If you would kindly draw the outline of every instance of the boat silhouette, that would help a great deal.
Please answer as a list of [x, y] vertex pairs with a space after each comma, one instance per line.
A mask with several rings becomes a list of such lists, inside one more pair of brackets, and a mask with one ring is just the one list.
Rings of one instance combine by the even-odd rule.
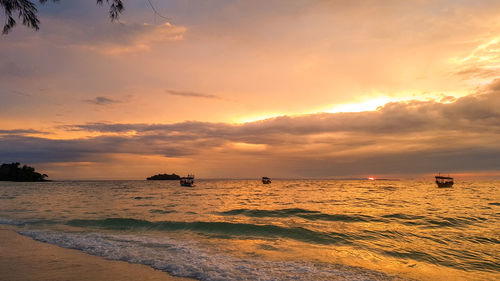
[[182, 186], [186, 186], [190, 187], [194, 185], [194, 175], [189, 173], [187, 177], [182, 177], [180, 180], [180, 185]]
[[452, 187], [454, 183], [453, 178], [448, 176], [449, 177], [441, 176], [440, 174], [437, 176], [435, 176], [435, 181], [439, 188], [443, 188]]
[[271, 179], [268, 177], [262, 177], [262, 183], [265, 184], [270, 184], [271, 183]]

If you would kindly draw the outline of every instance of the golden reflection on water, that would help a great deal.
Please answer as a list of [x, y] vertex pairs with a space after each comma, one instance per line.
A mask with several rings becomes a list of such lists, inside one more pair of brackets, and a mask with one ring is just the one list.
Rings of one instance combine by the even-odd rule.
[[[499, 280], [499, 223], [500, 205], [499, 182], [458, 182], [452, 189], [438, 189], [431, 181], [331, 181], [309, 180], [275, 180], [269, 185], [263, 185], [257, 180], [226, 180], [222, 181], [198, 180], [193, 188], [178, 187], [178, 182], [113, 181], [89, 182], [18, 183], [0, 183], [0, 216], [26, 220], [45, 220], [58, 222], [50, 227], [61, 229], [76, 229], [63, 224], [73, 219], [99, 220], [110, 218], [130, 218], [152, 222], [220, 222], [231, 223], [221, 230], [210, 224], [207, 229], [164, 231], [154, 229], [129, 229], [124, 231], [139, 231], [196, 240], [216, 250], [243, 258], [259, 257], [276, 261], [307, 261], [332, 264], [344, 264], [371, 269], [402, 277], [423, 280]], [[261, 229], [257, 226], [273, 226]]]

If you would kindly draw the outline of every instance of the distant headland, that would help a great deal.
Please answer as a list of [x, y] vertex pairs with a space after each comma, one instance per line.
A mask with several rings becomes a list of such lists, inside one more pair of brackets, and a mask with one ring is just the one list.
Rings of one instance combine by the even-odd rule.
[[174, 173], [172, 174], [158, 174], [147, 178], [147, 180], [180, 180], [180, 176]]
[[0, 166], [0, 181], [7, 181], [28, 182], [32, 182], [49, 181], [44, 178], [49, 177], [45, 174], [36, 173], [34, 168], [26, 165], [20, 167], [20, 163], [17, 162], [8, 164], [5, 163]]

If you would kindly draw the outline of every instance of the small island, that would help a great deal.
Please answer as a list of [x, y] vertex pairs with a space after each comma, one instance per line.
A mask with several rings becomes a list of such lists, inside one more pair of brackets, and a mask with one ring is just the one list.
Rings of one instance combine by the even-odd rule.
[[180, 176], [174, 173], [172, 174], [158, 174], [147, 178], [147, 180], [180, 180]]
[[5, 163], [0, 166], [0, 181], [5, 181], [28, 182], [34, 182], [49, 181], [44, 178], [49, 177], [45, 174], [36, 173], [34, 168], [26, 165], [20, 167], [20, 163], [16, 162], [17, 163], [13, 163], [7, 164]]

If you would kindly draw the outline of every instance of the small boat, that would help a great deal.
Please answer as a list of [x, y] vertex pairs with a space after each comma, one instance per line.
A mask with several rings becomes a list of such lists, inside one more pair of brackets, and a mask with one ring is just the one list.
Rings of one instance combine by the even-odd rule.
[[439, 188], [443, 188], [452, 187], [454, 183], [454, 182], [452, 177], [447, 177], [441, 176], [440, 174], [437, 176], [435, 176], [436, 184], [437, 184]]
[[186, 186], [190, 187], [194, 185], [194, 175], [189, 173], [187, 177], [182, 177], [180, 180], [180, 185], [182, 186]]
[[271, 179], [268, 177], [262, 177], [262, 183], [265, 184], [270, 184], [271, 183]]

